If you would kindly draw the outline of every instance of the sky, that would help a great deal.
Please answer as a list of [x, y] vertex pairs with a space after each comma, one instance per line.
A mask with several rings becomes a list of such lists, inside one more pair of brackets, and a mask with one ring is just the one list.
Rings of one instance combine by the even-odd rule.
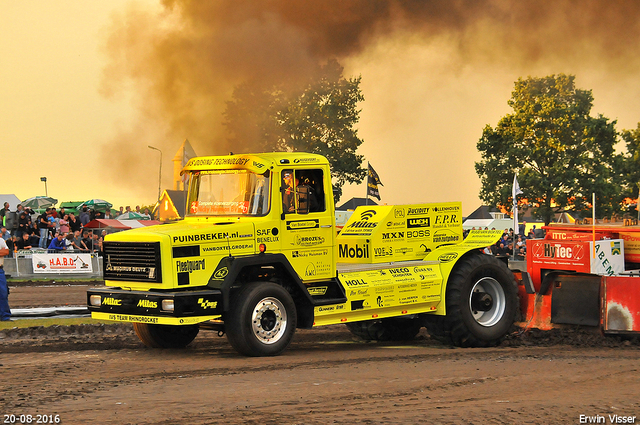
[[[640, 119], [640, 21], [636, 2], [531, 1], [527, 2], [488, 0], [470, 2], [353, 0], [349, 2], [280, 0], [196, 2], [187, 0], [112, 0], [106, 3], [69, 0], [62, 2], [0, 0], [0, 135], [5, 177], [0, 184], [0, 192], [24, 199], [46, 192], [40, 178], [46, 175], [48, 194], [62, 201], [81, 201], [92, 198], [106, 199], [116, 206], [153, 204], [157, 198], [160, 154], [148, 145], [162, 150], [162, 188], [172, 188], [172, 157], [186, 138], [199, 155], [225, 154], [229, 151], [221, 115], [235, 85], [257, 77], [267, 84], [291, 80], [333, 57], [345, 67], [345, 77], [361, 76], [363, 96], [358, 132], [364, 142], [358, 152], [375, 168], [383, 183], [381, 203], [393, 204], [462, 201], [464, 216], [479, 207], [480, 181], [473, 164], [481, 158], [475, 147], [485, 125], [495, 126], [510, 109], [507, 104], [516, 79], [562, 73], [575, 75], [578, 88], [594, 90], [593, 116], [600, 114], [617, 122], [617, 130], [636, 128]], [[340, 204], [353, 196], [364, 197], [365, 183], [345, 188]], [[250, 151], [248, 145], [233, 150]]]

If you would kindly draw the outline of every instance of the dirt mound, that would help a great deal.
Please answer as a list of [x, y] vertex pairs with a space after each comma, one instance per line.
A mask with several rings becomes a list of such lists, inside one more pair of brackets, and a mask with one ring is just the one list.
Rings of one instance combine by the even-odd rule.
[[[142, 348], [143, 346], [133, 331], [131, 324], [121, 323], [112, 324], [94, 324], [42, 327], [16, 328], [0, 331], [0, 339], [2, 343], [1, 352], [49, 351], [88, 350], [106, 350], [126, 348]], [[615, 348], [620, 347], [640, 349], [640, 338], [636, 337], [631, 338], [622, 336], [605, 336], [595, 329], [576, 327], [566, 327], [566, 328], [543, 331], [536, 329], [518, 330], [507, 336], [500, 347], [542, 347], [561, 346]], [[299, 330], [296, 334], [294, 342], [301, 343], [323, 343], [329, 341], [338, 341], [387, 346], [391, 343], [365, 342], [351, 334], [345, 326], [335, 325], [311, 330]], [[192, 345], [213, 345], [226, 344], [226, 338], [220, 338], [217, 332], [201, 331]], [[430, 338], [424, 328], [415, 340], [406, 343], [422, 346], [441, 346], [442, 344]]]
[[21, 352], [25, 351], [34, 352], [80, 350], [107, 349], [132, 348], [141, 346], [133, 331], [131, 325], [118, 323], [109, 325], [99, 324], [92, 324], [61, 326], [57, 325], [46, 327], [41, 326], [24, 328], [15, 328], [0, 331], [0, 339], [2, 343], [1, 352]]
[[546, 331], [536, 329], [518, 330], [506, 337], [501, 346], [550, 346], [565, 345], [577, 347], [607, 347], [611, 348], [620, 347], [632, 347], [640, 348], [640, 338], [636, 336], [631, 337], [627, 336], [605, 336], [596, 328], [588, 328], [577, 326], [568, 326]]

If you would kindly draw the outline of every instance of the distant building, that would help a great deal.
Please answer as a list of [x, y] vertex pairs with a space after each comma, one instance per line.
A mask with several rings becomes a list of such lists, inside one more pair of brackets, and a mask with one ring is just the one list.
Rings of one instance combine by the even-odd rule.
[[179, 174], [189, 160], [197, 156], [194, 150], [187, 139], [185, 139], [172, 160], [174, 164], [173, 171], [173, 190], [188, 190], [188, 175], [182, 176]]
[[513, 220], [494, 207], [483, 205], [478, 208], [463, 221], [463, 229], [468, 230], [473, 228], [480, 229], [484, 229], [484, 228], [501, 230], [513, 228]]
[[13, 194], [0, 194], [0, 209], [3, 208], [5, 202], [9, 202], [11, 211], [16, 211], [17, 207], [17, 205], [21, 202], [17, 196]]
[[336, 210], [345, 211], [351, 210], [355, 210], [358, 206], [373, 205], [378, 205], [374, 200], [369, 199], [367, 204], [367, 198], [362, 198], [354, 197], [340, 206], [336, 207]]

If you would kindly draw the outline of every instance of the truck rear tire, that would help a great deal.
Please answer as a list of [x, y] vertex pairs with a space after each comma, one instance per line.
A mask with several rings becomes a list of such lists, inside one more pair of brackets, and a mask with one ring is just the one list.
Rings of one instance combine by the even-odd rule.
[[133, 323], [134, 330], [139, 339], [148, 347], [153, 348], [184, 348], [193, 341], [199, 332], [199, 325], [186, 325], [182, 326], [174, 325], [164, 325], [137, 323]]
[[256, 282], [243, 285], [234, 296], [229, 313], [225, 319], [226, 332], [229, 341], [233, 348], [241, 354], [249, 356], [272, 356], [280, 354], [290, 343], [295, 332], [297, 321], [296, 306], [289, 292], [279, 285], [271, 282]]
[[387, 318], [387, 319], [373, 320], [349, 323], [346, 324], [347, 328], [355, 335], [365, 340], [369, 341], [373, 340], [378, 341], [406, 341], [413, 340], [419, 332], [422, 326], [418, 319]]
[[512, 327], [519, 309], [517, 286], [513, 274], [504, 263], [489, 255], [472, 253], [459, 260], [451, 273], [446, 290], [446, 316], [426, 316], [427, 329], [432, 337], [445, 343], [462, 347], [484, 347], [497, 345]]

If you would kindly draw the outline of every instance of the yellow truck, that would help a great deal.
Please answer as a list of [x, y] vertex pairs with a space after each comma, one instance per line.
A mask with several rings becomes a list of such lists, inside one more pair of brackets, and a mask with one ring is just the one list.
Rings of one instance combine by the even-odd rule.
[[192, 158], [183, 169], [189, 178], [186, 218], [176, 223], [146, 227], [108, 235], [104, 244], [103, 270], [106, 287], [90, 289], [86, 297], [93, 319], [130, 322], [141, 341], [149, 347], [166, 348], [186, 347], [203, 328], [226, 333], [230, 343], [239, 353], [251, 356], [278, 355], [289, 345], [296, 329], [344, 323], [355, 334], [368, 340], [397, 340], [414, 338], [423, 326], [436, 338], [456, 346], [488, 346], [497, 344], [511, 328], [518, 311], [517, 287], [513, 275], [504, 263], [480, 251], [500, 238], [501, 231], [476, 231], [463, 240], [461, 205], [455, 202], [408, 205], [359, 207], [337, 235], [329, 161], [319, 155], [304, 153], [265, 153]]

